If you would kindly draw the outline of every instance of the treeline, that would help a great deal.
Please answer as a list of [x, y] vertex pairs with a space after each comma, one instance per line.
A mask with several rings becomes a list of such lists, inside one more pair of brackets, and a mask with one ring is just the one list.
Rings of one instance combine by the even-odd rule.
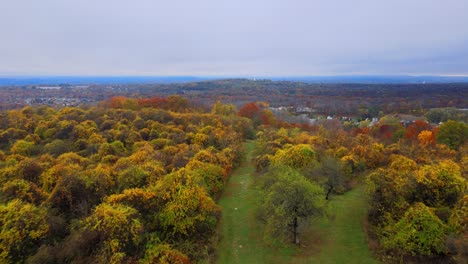
[[[104, 85], [91, 84], [86, 88], [73, 88], [66, 84], [61, 85], [62, 89], [54, 90], [37, 89], [33, 86], [15, 87], [1, 87], [0, 92], [0, 109], [20, 108], [28, 104], [66, 105], [72, 103], [77, 104], [91, 104], [117, 96], [122, 96], [135, 98], [166, 97], [172, 94], [181, 94], [192, 102], [201, 105], [211, 105], [220, 99], [224, 102], [234, 104], [239, 108], [246, 103], [265, 100], [265, 95], [268, 95], [268, 102], [275, 107], [309, 107], [314, 110], [313, 114], [323, 115], [371, 118], [386, 114], [408, 114], [421, 115], [433, 108], [464, 108], [468, 103], [466, 96], [468, 84], [464, 83], [430, 84], [316, 84], [287, 81], [255, 80], [241, 79], [228, 79], [185, 83], [159, 84], [126, 84]], [[466, 113], [461, 113], [464, 117], [466, 122]]]
[[216, 202], [231, 171], [242, 158], [242, 141], [252, 130], [252, 121], [237, 115], [237, 108], [218, 103], [211, 113], [191, 108], [187, 100], [178, 96], [140, 100], [122, 97], [115, 97], [95, 107], [54, 109], [44, 106], [5, 111], [0, 114], [0, 263], [187, 263], [211, 259], [217, 239], [216, 227], [222, 213]]

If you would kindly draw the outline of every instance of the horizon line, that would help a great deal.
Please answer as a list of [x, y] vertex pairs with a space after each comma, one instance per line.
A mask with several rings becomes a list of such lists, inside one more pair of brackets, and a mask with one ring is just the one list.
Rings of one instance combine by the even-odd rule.
[[97, 75], [79, 74], [0, 74], [0, 78], [39, 77], [111, 77], [127, 78], [125, 77], [156, 78], [175, 78], [179, 77], [192, 78], [304, 78], [337, 77], [439, 77], [462, 78], [468, 77], [468, 74], [334, 74], [312, 75], [263, 75], [261, 74], [257, 75], [253, 74], [251, 75], [241, 74], [237, 75], [233, 74], [219, 75], [192, 74], [168, 75], [141, 75], [119, 74], [95, 74]]

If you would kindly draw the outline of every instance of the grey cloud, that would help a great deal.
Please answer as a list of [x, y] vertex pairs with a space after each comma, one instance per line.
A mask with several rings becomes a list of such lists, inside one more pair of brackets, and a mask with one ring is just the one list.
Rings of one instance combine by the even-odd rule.
[[256, 0], [230, 0], [171, 1], [129, 0], [21, 0], [9, 1], [5, 0], [0, 3], [0, 74], [149, 75], [277, 75], [368, 74], [468, 74], [468, 0], [394, 0], [390, 1], [380, 0], [314, 0]]

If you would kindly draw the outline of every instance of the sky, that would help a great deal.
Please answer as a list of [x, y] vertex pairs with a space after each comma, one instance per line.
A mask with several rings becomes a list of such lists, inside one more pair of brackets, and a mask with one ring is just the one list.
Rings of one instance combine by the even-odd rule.
[[188, 76], [310, 76], [333, 75], [468, 75], [468, 0], [228, 0], [11, 0], [0, 0], [0, 75], [65, 75]]

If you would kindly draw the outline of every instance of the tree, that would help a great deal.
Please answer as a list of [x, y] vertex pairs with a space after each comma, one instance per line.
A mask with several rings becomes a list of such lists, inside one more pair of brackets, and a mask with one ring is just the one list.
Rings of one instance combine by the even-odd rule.
[[188, 107], [188, 100], [178, 95], [171, 95], [166, 98], [167, 100], [167, 106], [169, 110], [174, 111], [181, 112], [185, 111]]
[[37, 149], [34, 143], [35, 142], [30, 142], [23, 140], [17, 140], [13, 145], [10, 150], [12, 154], [17, 154], [25, 156], [31, 156], [37, 154]]
[[22, 263], [26, 257], [36, 249], [37, 249], [39, 241], [45, 238], [49, 230], [49, 226], [47, 223], [47, 212], [45, 208], [41, 207], [37, 207], [31, 204], [15, 199], [5, 205], [0, 205], [0, 263]]
[[415, 120], [414, 123], [408, 126], [405, 132], [404, 137], [408, 139], [413, 139], [417, 138], [419, 134], [423, 131], [428, 131], [430, 130], [430, 126], [427, 122], [420, 120]]
[[321, 161], [317, 168], [312, 171], [312, 178], [315, 179], [325, 187], [326, 195], [326, 200], [328, 200], [331, 193], [343, 193], [345, 186], [345, 175], [342, 163], [338, 160], [334, 158], [329, 156], [325, 156]]
[[127, 98], [123, 96], [116, 96], [109, 99], [109, 105], [111, 108], [128, 109], [138, 109], [138, 103], [136, 99], [131, 98]]
[[417, 255], [424, 255], [428, 256], [434, 254], [444, 252], [444, 243], [445, 239], [444, 234], [446, 227], [442, 221], [433, 213], [431, 209], [422, 203], [416, 203], [406, 211], [405, 215], [394, 225], [388, 226], [385, 230], [386, 235], [383, 240], [383, 244], [385, 248], [408, 252], [414, 256]]
[[237, 111], [237, 108], [232, 104], [224, 104], [220, 101], [217, 101], [213, 106], [211, 112], [212, 114], [228, 116], [235, 115]]
[[39, 177], [42, 172], [42, 168], [41, 167], [36, 160], [34, 160], [30, 158], [26, 158], [17, 163], [17, 170], [16, 172], [19, 177], [26, 180], [37, 184], [38, 182]]
[[[123, 190], [123, 193], [115, 194], [106, 197], [105, 199], [106, 203], [113, 204], [121, 204], [130, 206], [138, 210], [141, 214], [143, 218], [149, 219], [153, 219], [155, 213], [157, 213], [156, 209], [160, 207], [160, 204], [156, 193], [152, 191], [146, 189], [136, 188]], [[150, 226], [149, 226], [149, 228], [155, 228]]]
[[190, 259], [185, 255], [179, 251], [174, 249], [170, 246], [171, 245], [158, 243], [154, 244], [152, 243], [148, 243], [147, 248], [145, 252], [145, 257], [139, 263], [146, 264], [158, 263], [163, 264], [190, 264]]
[[223, 169], [218, 165], [211, 163], [201, 162], [196, 160], [192, 160], [191, 162], [187, 164], [186, 168], [192, 173], [196, 176], [202, 178], [207, 191], [212, 197], [219, 194], [222, 190], [224, 185], [225, 179]]
[[171, 237], [189, 237], [195, 234], [202, 236], [209, 235], [215, 226], [220, 216], [220, 209], [206, 192], [198, 183], [201, 179], [194, 178], [192, 174], [183, 169], [167, 175], [154, 186], [154, 191], [159, 194], [164, 206], [161, 211], [159, 217], [161, 225], [165, 230], [167, 235]]
[[416, 183], [416, 185], [413, 190], [415, 199], [428, 205], [436, 207], [441, 206], [447, 206], [451, 207], [456, 204], [458, 200], [462, 197], [466, 189], [466, 180], [461, 175], [460, 167], [455, 163], [449, 160], [445, 160], [437, 164], [429, 165], [425, 165], [415, 172], [414, 176]]
[[259, 113], [260, 109], [254, 102], [251, 102], [244, 105], [244, 106], [239, 109], [238, 115], [244, 117], [248, 117], [246, 118], [253, 119]]
[[264, 193], [264, 199], [261, 205], [261, 213], [266, 224], [266, 233], [273, 236], [288, 237], [289, 232], [293, 234], [294, 244], [299, 244], [299, 226], [301, 220], [305, 220], [313, 216], [318, 216], [323, 214], [325, 205], [324, 192], [322, 188], [316, 184], [305, 179], [298, 171], [286, 166], [280, 166], [271, 169], [269, 173], [265, 175], [266, 179], [263, 183]]
[[47, 197], [47, 194], [40, 188], [35, 184], [29, 181], [21, 179], [16, 179], [5, 183], [0, 189], [0, 201], [7, 201], [17, 199], [19, 199], [26, 202], [31, 203], [38, 205]]
[[462, 122], [459, 122], [450, 120], [440, 125], [436, 138], [438, 142], [444, 144], [448, 146], [452, 149], [458, 149], [465, 141], [468, 136], [468, 125]]
[[142, 187], [146, 185], [149, 174], [145, 171], [139, 166], [138, 165], [136, 166], [132, 166], [118, 173], [116, 180], [117, 187], [119, 191], [122, 191], [129, 188], [135, 188]]
[[89, 194], [86, 190], [84, 180], [75, 174], [75, 173], [71, 173], [66, 175], [61, 176], [58, 178], [55, 186], [50, 193], [48, 199], [44, 202], [50, 207], [55, 209], [62, 214], [67, 218], [75, 218], [81, 216], [86, 215], [88, 211]]
[[416, 162], [406, 157], [399, 155], [395, 155], [391, 157], [392, 161], [389, 167], [385, 169], [380, 168], [367, 176], [367, 182], [368, 192], [370, 195], [370, 201], [371, 207], [369, 211], [370, 220], [374, 223], [381, 225], [387, 225], [391, 219], [397, 219], [402, 216], [409, 206], [408, 200], [412, 195], [414, 188], [412, 179], [417, 167]]
[[314, 166], [317, 161], [315, 152], [310, 145], [304, 144], [298, 144], [282, 150], [277, 151], [277, 152], [273, 158], [273, 164], [278, 165], [284, 165], [289, 166], [296, 169], [303, 169], [312, 166]]
[[359, 164], [358, 165], [367, 167], [368, 168], [375, 168], [379, 166], [384, 158], [384, 153], [383, 155], [384, 148], [383, 144], [377, 143], [371, 143], [373, 142], [366, 143], [358, 142], [357, 146], [352, 149], [352, 154], [356, 156]]
[[70, 144], [68, 144], [64, 141], [60, 139], [57, 139], [45, 145], [44, 150], [47, 153], [54, 155], [54, 156], [58, 156], [64, 153], [69, 152], [71, 148]]
[[140, 216], [137, 210], [129, 206], [127, 206], [117, 203], [111, 204], [103, 203], [96, 207], [93, 213], [82, 222], [84, 232], [85, 231], [90, 231], [96, 233], [100, 243], [96, 246], [100, 247], [101, 258], [106, 259], [110, 259], [116, 256], [125, 256], [125, 253], [132, 252], [139, 243], [140, 241], [140, 236], [143, 231], [143, 226], [139, 219]]
[[468, 232], [468, 195], [464, 195], [464, 197], [459, 200], [456, 205], [448, 221], [451, 227], [454, 231], [456, 233]]
[[417, 137], [421, 145], [425, 147], [429, 145], [434, 145], [435, 143], [435, 139], [432, 131], [424, 130], [420, 132]]

